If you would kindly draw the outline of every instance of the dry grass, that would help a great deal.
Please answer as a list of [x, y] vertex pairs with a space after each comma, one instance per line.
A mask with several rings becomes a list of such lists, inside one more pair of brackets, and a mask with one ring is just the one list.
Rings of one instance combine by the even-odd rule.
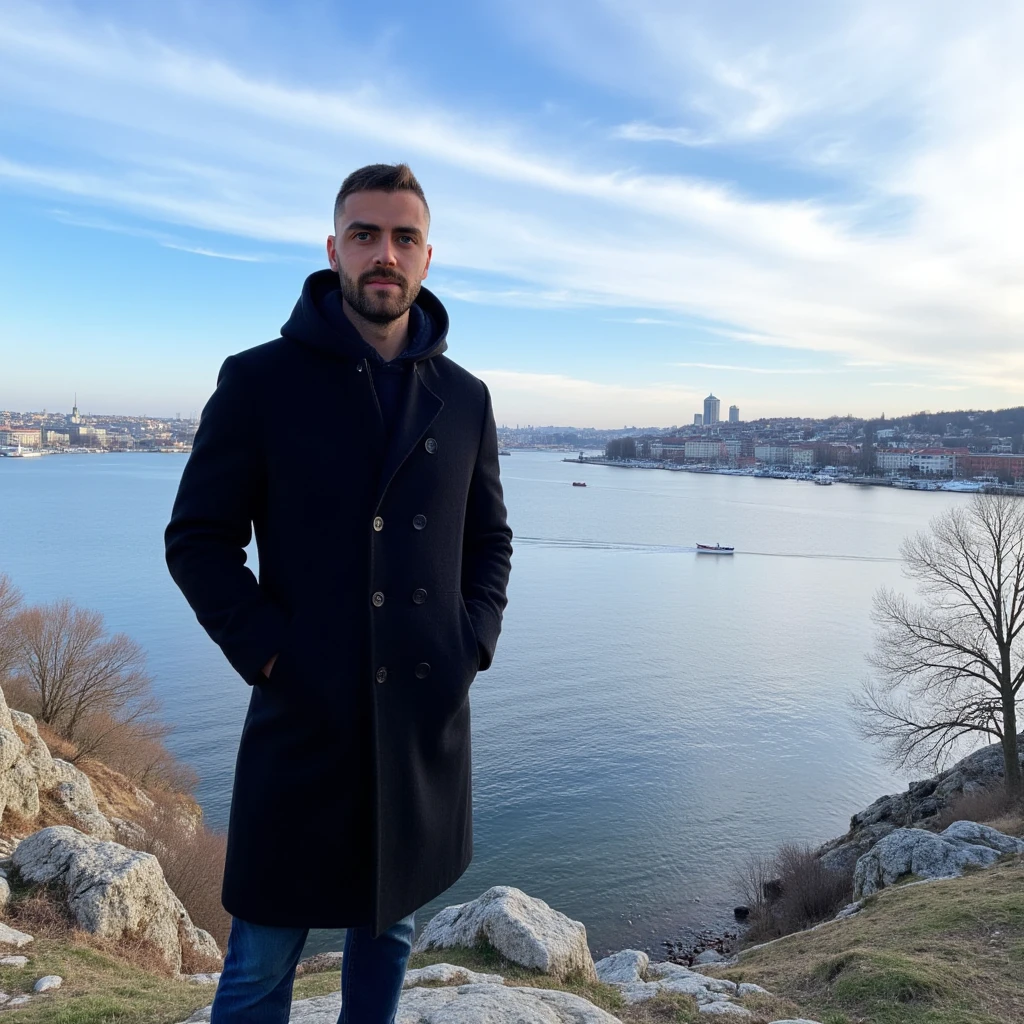
[[1019, 818], [1024, 812], [1020, 805], [1009, 797], [1002, 786], [979, 788], [969, 793], [962, 794], [945, 806], [938, 816], [935, 827], [937, 831], [941, 831], [957, 820], [964, 820], [982, 823], [991, 823], [998, 820]]
[[823, 865], [809, 846], [786, 844], [772, 857], [751, 857], [734, 881], [750, 910], [749, 927], [743, 938], [744, 945], [754, 944], [805, 929], [816, 923], [832, 918], [839, 909], [852, 900], [852, 872], [842, 873], [830, 870]]
[[868, 898], [862, 912], [852, 919], [786, 937], [742, 957], [741, 966], [708, 970], [717, 976], [760, 984], [802, 1011], [798, 1015], [830, 1024], [1007, 1024], [1024, 1019], [1024, 858], [1010, 857], [985, 870], [921, 886], [889, 888]]
[[62, 759], [73, 763], [78, 758], [78, 748], [74, 743], [61, 737], [57, 732], [44, 723], [37, 720], [36, 724], [40, 737], [46, 745], [53, 757]]
[[226, 835], [214, 832], [203, 825], [198, 805], [189, 797], [157, 792], [154, 796], [154, 807], [133, 819], [145, 829], [145, 838], [138, 848], [157, 856], [168, 884], [184, 905], [194, 923], [212, 934], [222, 949], [226, 948], [231, 919], [220, 903], [226, 853]]
[[100, 811], [109, 818], [116, 817], [137, 822], [149, 811], [148, 804], [140, 797], [137, 788], [126, 776], [94, 758], [88, 758], [79, 762], [76, 766], [89, 777]]

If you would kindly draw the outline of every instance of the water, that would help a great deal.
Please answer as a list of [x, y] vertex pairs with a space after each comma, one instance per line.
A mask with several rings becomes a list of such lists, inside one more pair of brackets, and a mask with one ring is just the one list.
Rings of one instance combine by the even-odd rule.
[[[570, 465], [550, 453], [516, 453], [501, 462], [515, 548], [509, 605], [495, 666], [478, 678], [472, 690], [476, 857], [464, 879], [417, 916], [420, 926], [441, 906], [473, 898], [492, 884], [514, 884], [586, 924], [592, 949], [647, 948], [703, 927], [729, 924], [739, 895], [729, 877], [749, 853], [769, 853], [783, 841], [820, 842], [845, 831], [850, 815], [881, 795], [907, 785], [883, 766], [878, 750], [858, 737], [844, 700], [867, 676], [871, 596], [879, 585], [901, 586], [898, 543], [943, 508], [968, 500], [959, 495]], [[181, 455], [115, 454], [0, 461], [0, 564], [33, 603], [64, 597], [103, 612], [110, 628], [127, 632], [145, 647], [166, 720], [176, 727], [169, 746], [200, 774], [199, 797], [211, 825], [226, 826], [232, 770], [249, 691], [202, 631], [163, 567], [162, 534], [185, 459]], [[735, 544], [735, 557], [696, 556], [697, 542]], [[339, 934], [313, 933], [308, 949], [338, 948]]]

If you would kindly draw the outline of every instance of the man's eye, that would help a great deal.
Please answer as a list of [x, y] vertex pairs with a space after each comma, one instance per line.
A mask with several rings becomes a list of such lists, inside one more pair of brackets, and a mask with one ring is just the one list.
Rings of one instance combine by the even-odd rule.
[[414, 244], [415, 240], [412, 236], [407, 235], [399, 236], [399, 241], [405, 244]]
[[369, 240], [370, 236], [369, 232], [365, 231], [361, 231], [354, 234], [356, 240], [362, 241]]

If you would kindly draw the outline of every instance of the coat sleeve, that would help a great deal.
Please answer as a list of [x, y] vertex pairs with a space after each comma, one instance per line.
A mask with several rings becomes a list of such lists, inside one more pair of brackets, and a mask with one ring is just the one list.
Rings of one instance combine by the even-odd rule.
[[485, 403], [481, 439], [468, 496], [465, 531], [463, 540], [462, 593], [480, 648], [480, 670], [488, 669], [492, 661], [500, 631], [503, 611], [507, 603], [506, 590], [510, 572], [512, 548], [512, 532], [508, 525], [499, 472], [499, 461], [495, 423], [489, 393], [484, 386]]
[[165, 536], [165, 554], [169, 570], [201, 624], [239, 674], [251, 685], [262, 678], [261, 668], [279, 650], [288, 618], [262, 591], [254, 574], [246, 565], [245, 548], [252, 536], [252, 521], [265, 492], [262, 437], [253, 431], [251, 412], [258, 400], [248, 387], [235, 357], [228, 357], [220, 370], [216, 390], [203, 410], [190, 456], [183, 473]]

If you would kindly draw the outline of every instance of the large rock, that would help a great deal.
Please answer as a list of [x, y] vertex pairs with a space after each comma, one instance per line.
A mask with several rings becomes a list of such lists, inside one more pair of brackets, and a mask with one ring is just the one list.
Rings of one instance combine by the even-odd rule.
[[0, 687], [0, 729], [4, 729], [14, 732], [14, 725], [12, 715], [1, 687]]
[[220, 956], [219, 949], [207, 933], [195, 927], [183, 906], [168, 886], [158, 861], [153, 855], [128, 849], [116, 843], [97, 839], [68, 826], [54, 826], [40, 831], [22, 840], [13, 854], [13, 864], [25, 881], [44, 884], [54, 882], [64, 887], [69, 908], [80, 927], [91, 933], [116, 940], [127, 934], [138, 934], [154, 943], [177, 972], [181, 970], [182, 940], [204, 955]]
[[1004, 852], [1024, 853], [1024, 841], [1007, 836], [985, 826], [967, 822], [955, 822], [940, 834], [914, 828], [898, 829], [884, 838], [857, 862], [854, 877], [854, 897], [859, 898], [892, 884], [902, 877], [911, 873], [922, 878], [956, 877], [969, 865], [988, 867]]
[[626, 984], [641, 981], [647, 970], [650, 961], [647, 953], [642, 951], [628, 949], [609, 955], [595, 964], [595, 969], [598, 979], [603, 982], [611, 984]]
[[61, 759], [54, 759], [53, 763], [58, 781], [51, 791], [54, 799], [70, 812], [85, 832], [102, 839], [115, 839], [116, 829], [100, 811], [88, 776], [73, 765]]
[[39, 735], [37, 724], [33, 716], [24, 712], [12, 710], [10, 714], [16, 726], [29, 736], [25, 758], [34, 770], [39, 788], [45, 790], [50, 788], [59, 781], [58, 772], [48, 747]]
[[552, 909], [549, 905], [513, 887], [495, 886], [471, 902], [445, 908], [428, 923], [415, 946], [418, 953], [434, 948], [475, 947], [485, 940], [512, 962], [561, 978], [576, 974], [596, 981], [594, 963], [588, 947], [585, 926]]
[[[411, 988], [403, 992], [396, 1017], [396, 1024], [621, 1024], [620, 1020], [579, 996], [557, 990], [509, 987], [492, 984], [471, 984], [463, 986], [442, 988]], [[290, 1024], [336, 1024], [341, 1004], [340, 992], [329, 995], [292, 1002]], [[206, 1007], [191, 1016], [185, 1024], [210, 1021], [210, 1008]]]
[[646, 970], [648, 981], [640, 980], [639, 973], [636, 978], [619, 981], [607, 980], [618, 989], [628, 1004], [645, 1001], [661, 994], [689, 995], [695, 999], [699, 1007], [714, 1003], [728, 1003], [731, 997], [748, 994], [739, 992], [737, 984], [729, 980], [711, 977], [681, 965], [670, 962], [648, 963]]
[[[898, 828], [934, 826], [939, 814], [954, 800], [960, 796], [983, 788], [992, 789], [1003, 785], [1004, 771], [1002, 746], [997, 742], [971, 753], [951, 767], [930, 778], [911, 782], [906, 792], [882, 796], [866, 808], [851, 817], [849, 832], [822, 845], [816, 852], [829, 866], [838, 869], [848, 868], [877, 842]], [[1019, 758], [1024, 767], [1024, 731], [1018, 737]]]

